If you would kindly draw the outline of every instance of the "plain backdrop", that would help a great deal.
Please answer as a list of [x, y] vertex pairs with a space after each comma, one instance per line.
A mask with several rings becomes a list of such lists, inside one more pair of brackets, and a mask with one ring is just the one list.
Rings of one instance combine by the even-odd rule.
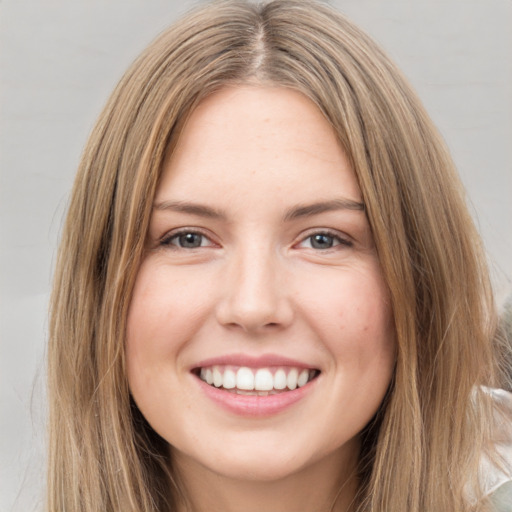
[[[57, 242], [73, 178], [85, 140], [108, 95], [130, 62], [157, 34], [194, 3], [181, 0], [0, 0], [0, 78], [1, 82], [0, 145], [0, 512], [42, 510], [45, 428], [44, 361], [47, 332], [47, 303]], [[512, 266], [512, 0], [339, 0], [331, 2], [366, 29], [395, 59], [412, 82], [451, 149], [467, 189], [473, 214], [486, 243], [499, 302], [511, 291]]]

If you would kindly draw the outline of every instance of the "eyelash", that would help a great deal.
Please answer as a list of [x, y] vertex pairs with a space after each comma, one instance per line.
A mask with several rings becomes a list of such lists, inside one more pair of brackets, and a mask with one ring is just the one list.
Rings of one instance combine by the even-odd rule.
[[[160, 240], [159, 245], [163, 247], [169, 247], [178, 250], [187, 250], [198, 249], [202, 247], [210, 247], [215, 245], [207, 234], [197, 229], [181, 229], [178, 231], [172, 232], [166, 235]], [[323, 229], [321, 230], [313, 231], [301, 239], [298, 243], [294, 244], [294, 247], [300, 246], [309, 240], [311, 245], [308, 248], [316, 251], [323, 252], [334, 250], [339, 246], [348, 247], [353, 247], [353, 242], [348, 239], [341, 236], [338, 232], [327, 229]], [[173, 243], [174, 239], [179, 241], [179, 238], [190, 235], [201, 237], [200, 245], [196, 247], [186, 247]], [[332, 246], [321, 248], [312, 246], [314, 237], [327, 237], [332, 239]], [[207, 245], [203, 245], [204, 240], [208, 241]]]

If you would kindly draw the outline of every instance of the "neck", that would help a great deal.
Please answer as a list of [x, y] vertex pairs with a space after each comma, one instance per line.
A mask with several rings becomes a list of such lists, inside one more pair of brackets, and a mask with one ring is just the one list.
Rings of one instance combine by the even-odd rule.
[[340, 465], [340, 453], [335, 453], [295, 473], [276, 480], [268, 481], [233, 478], [213, 472], [178, 453], [173, 453], [174, 467], [180, 481], [184, 499], [178, 508], [178, 512], [252, 512], [260, 512], [265, 509], [274, 512], [347, 512], [352, 511], [358, 483], [356, 476], [357, 454], [344, 455], [342, 468]]

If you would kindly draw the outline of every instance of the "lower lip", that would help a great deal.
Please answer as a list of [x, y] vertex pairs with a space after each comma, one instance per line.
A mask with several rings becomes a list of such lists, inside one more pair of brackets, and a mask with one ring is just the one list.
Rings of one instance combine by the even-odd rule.
[[273, 395], [262, 396], [256, 395], [241, 395], [214, 387], [197, 378], [200, 387], [207, 397], [228, 411], [241, 416], [260, 417], [275, 415], [287, 409], [304, 398], [313, 388], [318, 377], [303, 386], [294, 390], [284, 392]]

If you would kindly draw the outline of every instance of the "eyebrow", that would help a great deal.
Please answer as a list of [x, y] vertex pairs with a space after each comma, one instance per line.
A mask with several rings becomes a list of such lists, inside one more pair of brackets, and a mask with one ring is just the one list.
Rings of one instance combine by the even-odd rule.
[[162, 201], [153, 205], [153, 209], [160, 210], [168, 210], [185, 213], [208, 218], [219, 219], [225, 219], [226, 215], [222, 212], [211, 207], [195, 203], [182, 201]]
[[284, 219], [286, 221], [290, 221], [298, 218], [316, 215], [322, 213], [330, 211], [341, 210], [365, 211], [365, 207], [364, 203], [359, 202], [346, 198], [341, 198], [304, 205], [299, 205], [291, 209], [285, 214]]
[[[285, 214], [283, 218], [285, 222], [291, 221], [299, 218], [311, 216], [330, 211], [340, 210], [365, 211], [365, 204], [346, 198], [338, 198], [332, 200], [313, 203], [312, 204], [298, 205], [288, 210]], [[160, 210], [168, 210], [185, 213], [208, 218], [224, 220], [228, 217], [224, 212], [208, 206], [191, 202], [181, 201], [162, 201], [153, 205], [153, 209]]]

